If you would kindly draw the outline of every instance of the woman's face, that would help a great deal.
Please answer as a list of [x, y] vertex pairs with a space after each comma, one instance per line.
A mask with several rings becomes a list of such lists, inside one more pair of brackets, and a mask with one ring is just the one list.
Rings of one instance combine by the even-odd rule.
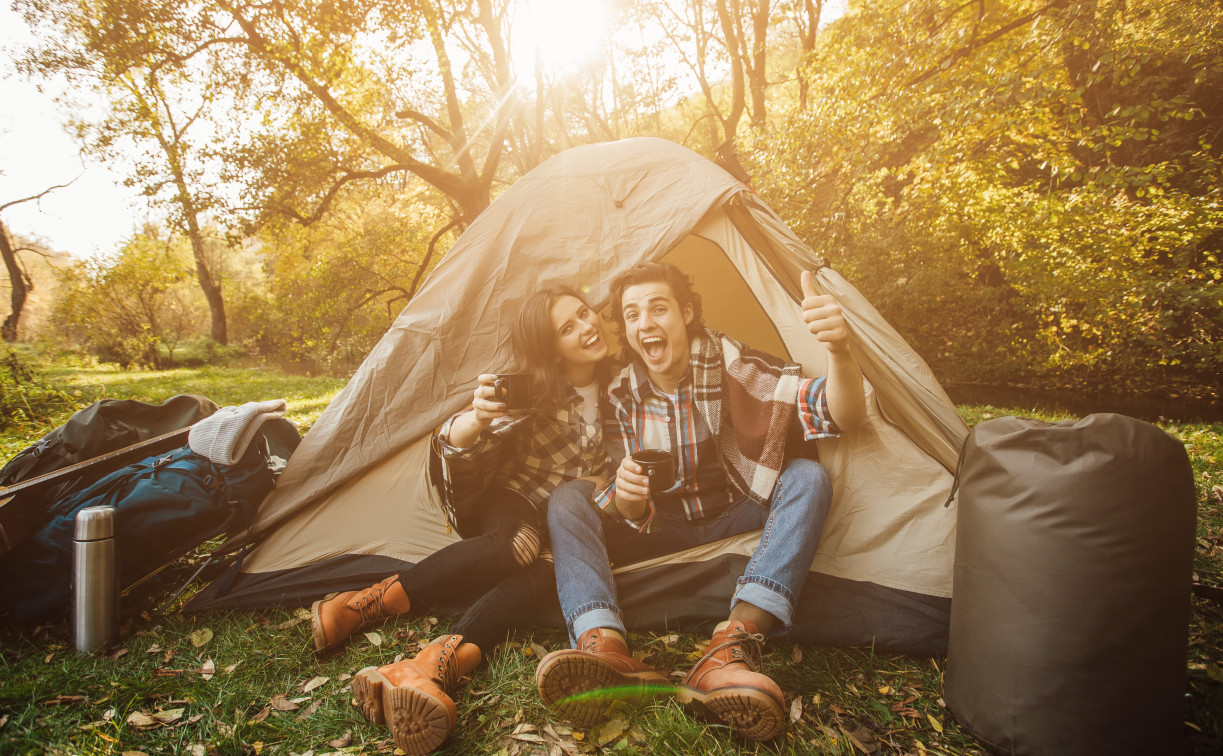
[[575, 366], [592, 365], [607, 357], [608, 349], [599, 315], [575, 296], [565, 295], [556, 300], [549, 311], [555, 337], [554, 348], [562, 363]]

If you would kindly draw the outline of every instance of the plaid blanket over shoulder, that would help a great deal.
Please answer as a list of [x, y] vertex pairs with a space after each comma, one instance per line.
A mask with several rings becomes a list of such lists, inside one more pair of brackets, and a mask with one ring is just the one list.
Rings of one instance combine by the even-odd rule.
[[[694, 400], [718, 442], [724, 469], [733, 491], [740, 496], [747, 496], [767, 507], [782, 467], [788, 429], [796, 414], [796, 400], [803, 378], [801, 366], [745, 346], [723, 333], [708, 331], [693, 342], [692, 352]], [[734, 429], [731, 433], [722, 433], [723, 428]]]

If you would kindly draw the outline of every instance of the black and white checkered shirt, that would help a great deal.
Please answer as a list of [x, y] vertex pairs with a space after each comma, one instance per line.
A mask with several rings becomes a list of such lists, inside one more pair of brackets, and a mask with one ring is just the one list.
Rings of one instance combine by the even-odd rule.
[[555, 412], [530, 411], [497, 418], [485, 429], [472, 447], [461, 449], [451, 446], [448, 441], [451, 425], [458, 415], [452, 416], [439, 431], [443, 459], [478, 460], [505, 443], [513, 444], [492, 479], [492, 485], [516, 491], [526, 496], [542, 511], [551, 492], [561, 483], [581, 477], [600, 476], [610, 477], [611, 469], [602, 440], [602, 427], [597, 417], [594, 423], [587, 423], [583, 418], [584, 399], [569, 385], [566, 398]]

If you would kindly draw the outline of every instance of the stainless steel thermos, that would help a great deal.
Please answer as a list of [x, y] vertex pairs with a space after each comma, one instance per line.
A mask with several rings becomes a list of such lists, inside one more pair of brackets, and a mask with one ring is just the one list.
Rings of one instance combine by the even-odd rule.
[[111, 506], [87, 507], [79, 511], [75, 520], [73, 552], [72, 599], [71, 619], [75, 646], [80, 652], [91, 653], [115, 641], [118, 636], [118, 563], [114, 536], [115, 508]]

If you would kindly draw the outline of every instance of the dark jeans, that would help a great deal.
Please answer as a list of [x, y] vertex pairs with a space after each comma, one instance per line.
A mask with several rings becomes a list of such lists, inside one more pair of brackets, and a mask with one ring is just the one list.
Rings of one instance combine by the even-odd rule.
[[535, 607], [556, 590], [551, 561], [536, 559], [524, 566], [520, 548], [515, 550], [515, 537], [522, 538], [523, 525], [533, 528], [545, 548], [544, 525], [539, 514], [525, 498], [504, 490], [490, 491], [477, 521], [477, 534], [447, 546], [422, 560], [400, 576], [400, 582], [414, 606], [443, 605], [452, 601], [455, 594], [468, 595], [482, 594], [448, 633], [463, 635], [465, 641], [474, 643], [486, 653], [503, 640], [510, 627], [528, 622], [535, 614]]

